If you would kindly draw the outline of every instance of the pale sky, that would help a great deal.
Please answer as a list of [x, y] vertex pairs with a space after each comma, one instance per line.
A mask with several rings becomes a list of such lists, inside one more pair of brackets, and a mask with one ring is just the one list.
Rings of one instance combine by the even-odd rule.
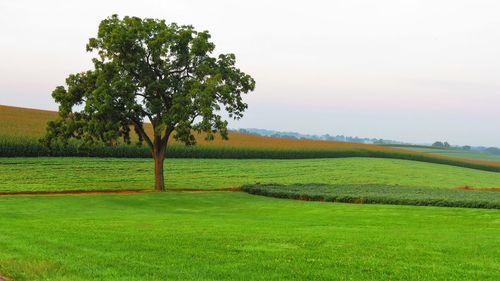
[[242, 121], [230, 123], [233, 128], [250, 127], [320, 134], [325, 133], [391, 139], [419, 143], [446, 140], [453, 144], [500, 146], [500, 1], [472, 0], [427, 0], [305, 1], [146, 1], [47, 1], [0, 0], [0, 104], [47, 109], [57, 109], [50, 95], [54, 87], [63, 83], [68, 74], [90, 69], [90, 55], [84, 50], [88, 38], [95, 36], [99, 22], [112, 14], [159, 18], [182, 24], [190, 24], [199, 30], [210, 30], [217, 52], [236, 54], [238, 67], [256, 78], [257, 88], [246, 99], [249, 109]]

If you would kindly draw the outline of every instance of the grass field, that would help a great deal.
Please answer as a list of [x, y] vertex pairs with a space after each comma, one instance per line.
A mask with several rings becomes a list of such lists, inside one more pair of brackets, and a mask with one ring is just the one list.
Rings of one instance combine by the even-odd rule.
[[[334, 159], [270, 160], [248, 159], [244, 160], [230, 159], [167, 159], [166, 164], [166, 188], [195, 188], [208, 189], [240, 186], [244, 184], [265, 183], [279, 183], [283, 184], [306, 183], [347, 184], [380, 184], [425, 187], [450, 188], [461, 186], [486, 187], [500, 187], [500, 173], [489, 172], [451, 166], [404, 160], [367, 158], [340, 158]], [[89, 158], [47, 157], [45, 158], [0, 158], [0, 192], [13, 191], [81, 190], [118, 189], [150, 189], [153, 182], [153, 161], [148, 159]]]
[[498, 210], [341, 204], [284, 200], [254, 196], [242, 193], [217, 193], [178, 193], [122, 195], [91, 195], [40, 197], [0, 197], [0, 272], [17, 280], [266, 280], [500, 280], [500, 214]]

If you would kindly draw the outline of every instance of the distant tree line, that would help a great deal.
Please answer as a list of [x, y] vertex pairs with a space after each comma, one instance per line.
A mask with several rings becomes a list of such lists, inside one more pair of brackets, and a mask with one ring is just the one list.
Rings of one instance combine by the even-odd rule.
[[[325, 134], [321, 135], [307, 134], [303, 134], [295, 132], [284, 132], [272, 130], [253, 128], [242, 128], [240, 129], [234, 129], [231, 131], [237, 131], [241, 133], [246, 133], [264, 136], [282, 138], [302, 139], [323, 140], [338, 141], [358, 143], [368, 143], [401, 146], [416, 146], [414, 144], [393, 140], [370, 138], [364, 138], [340, 135], [335, 135]], [[432, 147], [447, 149], [451, 148], [456, 149], [461, 149], [465, 151], [473, 151], [486, 153], [496, 155], [500, 155], [500, 148], [493, 147], [475, 146], [466, 145], [462, 146], [453, 145], [446, 141], [437, 141], [432, 144]], [[422, 147], [429, 147], [426, 145]]]
[[372, 138], [363, 138], [356, 136], [335, 135], [325, 134], [321, 135], [307, 134], [303, 134], [295, 132], [284, 132], [272, 130], [249, 128], [244, 129], [239, 129], [236, 131], [243, 133], [247, 133], [265, 136], [281, 138], [306, 139], [319, 140], [340, 141], [344, 142], [363, 143], [386, 144], [405, 144], [402, 142], [391, 140]]
[[433, 147], [444, 148], [450, 148], [451, 146], [447, 141], [443, 142], [439, 141], [437, 141], [432, 144]]

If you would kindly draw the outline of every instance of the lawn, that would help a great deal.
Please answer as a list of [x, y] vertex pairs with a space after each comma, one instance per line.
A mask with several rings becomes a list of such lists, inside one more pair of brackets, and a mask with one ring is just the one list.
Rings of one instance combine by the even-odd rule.
[[0, 197], [0, 273], [18, 280], [286, 280], [500, 280], [500, 211], [495, 210], [379, 205], [361, 205], [283, 200], [238, 193], [180, 193], [168, 192], [161, 194], [50, 196], [34, 197], [28, 196]]
[[[466, 185], [476, 187], [500, 187], [500, 173], [490, 172], [430, 163], [392, 159], [362, 158], [337, 158], [333, 159], [269, 160], [249, 159], [245, 160], [227, 159], [167, 159], [166, 164], [166, 184], [168, 188], [185, 188], [208, 189], [232, 187], [238, 187], [244, 184], [267, 183], [294, 184], [299, 183], [349, 184], [378, 184], [423, 187], [450, 188]], [[133, 189], [151, 189], [153, 181], [153, 161], [148, 159], [87, 158], [0, 158], [0, 192], [74, 190]]]

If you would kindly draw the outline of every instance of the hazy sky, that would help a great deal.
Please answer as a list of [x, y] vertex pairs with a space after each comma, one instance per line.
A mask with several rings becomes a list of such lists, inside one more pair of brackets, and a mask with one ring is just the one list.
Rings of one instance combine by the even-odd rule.
[[218, 52], [236, 53], [238, 66], [257, 80], [256, 91], [246, 97], [250, 107], [242, 121], [230, 123], [232, 127], [253, 127], [321, 134], [326, 133], [392, 139], [413, 142], [430, 142], [436, 140], [447, 140], [453, 144], [489, 145], [500, 146], [500, 1], [423, 0], [335, 1], [144, 1], [14, 1], [0, 0], [0, 104], [49, 109], [57, 109], [50, 95], [54, 87], [63, 83], [67, 75], [90, 68], [90, 55], [84, 51], [89, 37], [95, 36], [99, 21], [112, 14], [159, 18], [182, 24], [191, 24], [200, 30], [210, 30]]

